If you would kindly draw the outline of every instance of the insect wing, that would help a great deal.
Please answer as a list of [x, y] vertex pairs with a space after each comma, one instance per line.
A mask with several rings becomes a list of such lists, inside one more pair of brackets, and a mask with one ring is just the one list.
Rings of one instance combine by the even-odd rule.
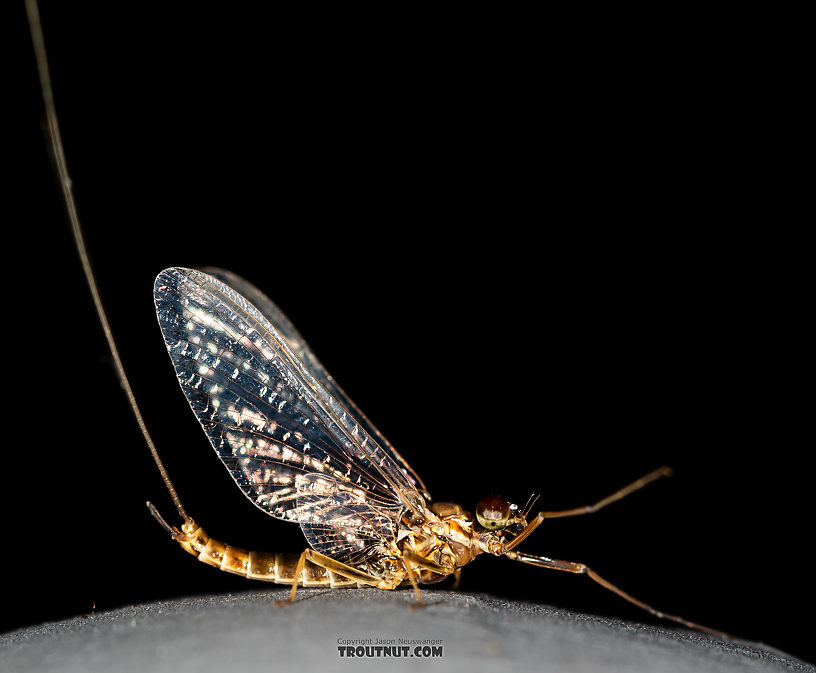
[[313, 472], [355, 485], [373, 504], [395, 510], [422, 501], [405, 474], [309, 373], [288, 346], [284, 338], [256, 307], [229, 286], [199, 271], [171, 267], [156, 278], [154, 296], [159, 323], [182, 390], [220, 459], [248, 498], [261, 509], [278, 518], [300, 521], [296, 477]]
[[383, 449], [427, 500], [431, 499], [422, 480], [404, 459], [339, 386], [314, 354], [306, 341], [293, 324], [271, 299], [253, 285], [241, 277], [229, 271], [215, 268], [206, 268], [206, 272], [232, 288], [242, 295], [254, 305], [285, 339], [294, 354], [313, 376], [336, 401], [353, 415], [368, 435]]
[[376, 563], [384, 556], [394, 553], [395, 547], [396, 522], [400, 512], [399, 508], [376, 506], [366, 498], [366, 494], [348, 483], [336, 480], [323, 474], [311, 473], [297, 478], [298, 506], [301, 528], [309, 544], [314, 550], [351, 566], [364, 569], [371, 574], [379, 576], [383, 573]]

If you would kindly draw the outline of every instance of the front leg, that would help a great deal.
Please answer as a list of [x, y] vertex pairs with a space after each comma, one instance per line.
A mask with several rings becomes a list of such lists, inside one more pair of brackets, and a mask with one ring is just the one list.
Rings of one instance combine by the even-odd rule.
[[610, 504], [623, 498], [640, 489], [659, 478], [671, 476], [672, 471], [667, 465], [657, 469], [607, 497], [591, 505], [564, 510], [539, 512], [533, 520], [514, 538], [505, 544], [505, 549], [510, 550], [516, 547], [527, 537], [547, 518], [559, 518], [594, 513]]

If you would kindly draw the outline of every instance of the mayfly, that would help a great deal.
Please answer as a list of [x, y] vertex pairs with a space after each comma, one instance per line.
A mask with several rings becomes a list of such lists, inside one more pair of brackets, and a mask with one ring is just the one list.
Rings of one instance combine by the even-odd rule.
[[418, 586], [458, 577], [461, 569], [483, 553], [541, 567], [584, 575], [653, 615], [717, 635], [725, 634], [653, 608], [621, 590], [583, 564], [534, 555], [518, 550], [519, 545], [547, 519], [593, 513], [670, 473], [661, 467], [590, 506], [531, 514], [533, 502], [521, 508], [504, 497], [490, 496], [479, 501], [473, 514], [453, 503], [434, 502], [419, 476], [334, 381], [289, 320], [262, 292], [229, 271], [170, 268], [157, 275], [153, 295], [161, 330], [183, 392], [217, 454], [244, 494], [266, 514], [299, 525], [309, 546], [301, 555], [247, 551], [214, 540], [186, 513], [145, 426], [123, 368], [93, 277], [79, 224], [59, 132], [36, 1], [26, 1], [42, 87], [51, 144], [80, 258], [121, 382], [149, 448], [183, 523], [178, 528], [167, 523], [150, 502], [147, 507], [175, 542], [203, 562], [249, 578], [292, 585], [286, 604], [294, 600], [298, 586], [368, 586], [388, 590], [405, 585], [413, 587], [417, 605], [423, 604]]

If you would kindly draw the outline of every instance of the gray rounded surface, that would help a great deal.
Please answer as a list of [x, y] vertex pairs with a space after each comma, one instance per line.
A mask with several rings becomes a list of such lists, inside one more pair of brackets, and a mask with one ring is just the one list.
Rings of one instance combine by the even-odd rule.
[[[384, 592], [363, 589], [334, 591], [319, 589], [299, 592], [296, 604], [276, 610], [271, 601], [287, 597], [286, 589], [202, 597], [141, 605], [16, 631], [0, 637], [0, 671], [80, 671], [84, 673], [119, 671], [196, 672], [207, 670], [257, 671], [360, 670], [386, 667], [390, 671], [445, 670], [492, 671], [612, 671], [641, 672], [815, 671], [813, 667], [764, 646], [740, 641], [728, 641], [691, 631], [645, 626], [485, 596], [442, 591], [426, 592], [427, 608], [410, 611], [413, 595], [410, 591]], [[442, 647], [440, 654], [425, 662], [422, 647], [433, 644]]]

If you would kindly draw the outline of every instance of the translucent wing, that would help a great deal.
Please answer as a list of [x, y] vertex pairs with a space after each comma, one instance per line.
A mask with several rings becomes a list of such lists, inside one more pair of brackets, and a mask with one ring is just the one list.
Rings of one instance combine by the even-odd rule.
[[330, 557], [358, 568], [364, 568], [370, 573], [378, 576], [383, 574], [377, 564], [384, 556], [393, 555], [395, 548], [396, 521], [399, 516], [399, 509], [375, 505], [366, 499], [365, 494], [351, 485], [320, 474], [313, 473], [297, 477], [298, 505], [301, 527], [310, 546], [315, 550]]
[[305, 340], [292, 323], [271, 299], [250, 283], [241, 277], [229, 271], [209, 267], [206, 272], [232, 288], [249, 300], [277, 330], [280, 335], [284, 337], [292, 351], [314, 377], [335, 400], [355, 417], [365, 431], [390, 457], [400, 468], [427, 501], [431, 499], [426, 487], [418, 475], [340, 387], [314, 354]]
[[156, 278], [154, 297], [160, 325], [183, 392], [220, 459], [251, 502], [277, 518], [300, 521], [296, 478], [307, 473], [320, 473], [358, 488], [372, 504], [395, 510], [402, 508], [420, 509], [423, 501], [406, 474], [353, 417], [323, 387], [296, 356], [276, 327], [246, 298], [216, 278], [192, 269], [173, 268], [164, 271]]

